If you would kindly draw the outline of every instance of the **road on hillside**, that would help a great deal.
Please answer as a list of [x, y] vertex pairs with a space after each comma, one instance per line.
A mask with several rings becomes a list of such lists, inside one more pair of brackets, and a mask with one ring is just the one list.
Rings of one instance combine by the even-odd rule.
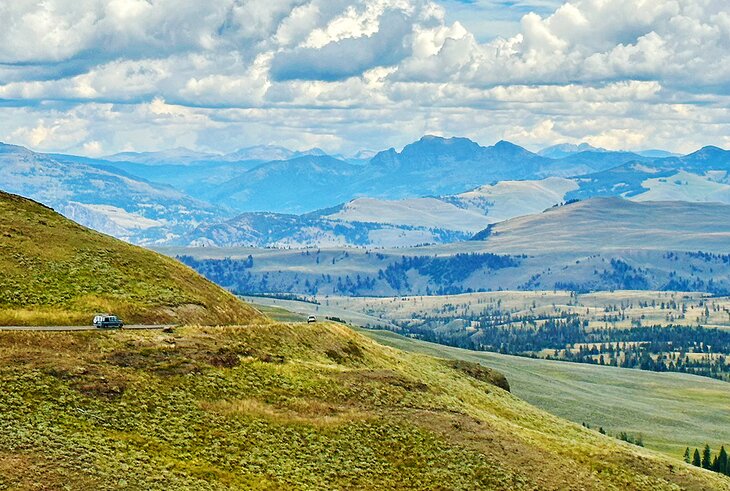
[[[0, 330], [25, 331], [104, 331], [119, 330], [117, 329], [106, 328], [104, 329], [91, 326], [0, 326]], [[125, 325], [121, 330], [159, 330], [170, 327], [175, 327], [175, 325]]]

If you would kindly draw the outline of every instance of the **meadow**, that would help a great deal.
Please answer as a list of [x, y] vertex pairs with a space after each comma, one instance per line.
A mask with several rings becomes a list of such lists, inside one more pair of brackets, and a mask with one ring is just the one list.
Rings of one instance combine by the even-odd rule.
[[[428, 354], [432, 356], [477, 362], [496, 369], [505, 374], [515, 395], [544, 410], [580, 424], [585, 423], [594, 428], [602, 428], [615, 435], [623, 431], [636, 436], [641, 435], [645, 446], [680, 458], [687, 446], [726, 445], [730, 440], [730, 385], [726, 382], [681, 373], [661, 373], [631, 369], [548, 360], [462, 349], [426, 342], [376, 328], [356, 328], [357, 331], [382, 343], [405, 351]], [[280, 312], [305, 317], [312, 312], [322, 316], [337, 316], [355, 325], [377, 327], [378, 317], [348, 310], [344, 307], [357, 308], [357, 301], [367, 301], [412, 307], [412, 299], [322, 299], [320, 304], [268, 298], [252, 298], [259, 308], [266, 308], [263, 304], [271, 305], [270, 316]], [[524, 292], [521, 300], [499, 291], [494, 298], [495, 302], [512, 298], [513, 305], [529, 308], [534, 300], [545, 297], [551, 301], [558, 300], [547, 292]], [[607, 292], [594, 296], [609, 304], [621, 298], [625, 301], [644, 292]], [[476, 294], [450, 299], [454, 305], [472, 299]], [[570, 292], [556, 293], [567, 304], [570, 300]], [[391, 329], [398, 327], [383, 318], [381, 326]], [[672, 294], [659, 292], [659, 298], [671, 299]], [[443, 302], [447, 300], [430, 298], [422, 301]]]
[[730, 440], [730, 389], [729, 383], [692, 375], [673, 373], [657, 373], [623, 368], [527, 358], [488, 352], [479, 352], [430, 343], [401, 336], [392, 332], [362, 329], [358, 331], [384, 344], [406, 351], [480, 363], [498, 370], [506, 375], [513, 393], [526, 401], [551, 413], [578, 423], [585, 423], [594, 428], [602, 428], [614, 435], [624, 431], [634, 435], [641, 435], [646, 446], [680, 458], [687, 446], [701, 447], [707, 443], [712, 446], [727, 445]]
[[575, 489], [730, 490], [730, 480], [653, 451], [626, 443], [544, 412], [505, 391], [502, 376], [493, 369], [463, 361], [445, 360], [383, 346], [337, 323], [271, 323], [233, 327], [182, 327], [170, 332], [115, 331], [62, 333], [0, 332], [0, 440], [0, 489], [70, 489], [222, 490], [227, 489], [458, 489], [550, 490]]

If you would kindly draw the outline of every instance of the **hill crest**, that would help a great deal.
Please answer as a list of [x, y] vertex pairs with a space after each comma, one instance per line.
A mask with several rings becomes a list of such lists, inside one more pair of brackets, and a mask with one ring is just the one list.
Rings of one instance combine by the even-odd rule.
[[3, 272], [0, 282], [0, 325], [88, 325], [96, 312], [112, 312], [123, 317], [127, 323], [188, 323], [229, 324], [255, 320], [261, 315], [254, 309], [177, 261], [86, 228], [62, 216], [47, 206], [16, 195], [0, 192], [0, 268]]

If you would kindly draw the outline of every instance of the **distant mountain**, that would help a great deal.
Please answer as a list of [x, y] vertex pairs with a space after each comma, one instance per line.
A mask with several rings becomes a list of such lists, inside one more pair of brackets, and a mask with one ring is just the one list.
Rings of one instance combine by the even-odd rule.
[[119, 153], [102, 158], [102, 160], [113, 162], [130, 162], [140, 164], [156, 165], [161, 164], [189, 164], [194, 162], [214, 160], [221, 157], [217, 154], [198, 152], [184, 148], [178, 148], [165, 151], [149, 152], [125, 152]]
[[631, 162], [598, 172], [579, 176], [580, 188], [569, 193], [565, 198], [572, 199], [585, 199], [598, 196], [620, 196], [640, 200], [650, 199], [651, 196], [659, 197], [656, 192], [645, 194], [653, 189], [662, 188], [661, 199], [672, 200], [705, 201], [717, 201], [730, 203], [722, 190], [726, 185], [730, 185], [730, 152], [716, 147], [706, 147], [685, 156]]
[[[407, 246], [458, 240], [496, 222], [539, 211], [566, 201], [596, 197], [623, 197], [638, 201], [671, 200], [730, 203], [730, 152], [711, 146], [681, 157], [652, 158], [635, 153], [590, 149], [585, 145], [555, 147], [567, 155], [561, 158], [546, 158], [504, 140], [486, 148], [468, 139], [426, 136], [398, 151], [391, 149], [378, 153], [366, 161], [337, 158], [317, 149], [299, 153], [275, 146], [250, 147], [226, 156], [203, 154], [184, 149], [162, 152], [118, 154], [107, 160], [67, 155], [34, 153], [20, 147], [6, 146], [0, 149], [0, 186], [35, 198], [92, 227], [137, 243], [172, 243], [247, 244], [263, 246], [330, 245]], [[234, 159], [278, 156], [290, 158], [268, 161]]]
[[630, 152], [620, 152], [596, 150], [573, 153], [565, 157], [555, 160], [562, 170], [565, 175], [572, 176], [578, 176], [610, 169], [627, 163], [646, 162], [652, 161], [652, 158], [642, 156], [638, 154]]
[[324, 150], [317, 148], [301, 151], [294, 151], [281, 146], [271, 145], [256, 145], [258, 146], [245, 147], [231, 153], [223, 155], [220, 160], [229, 162], [240, 161], [254, 161], [263, 162], [285, 160], [305, 156], [323, 156], [328, 155]]
[[89, 159], [58, 159], [17, 146], [0, 144], [0, 189], [30, 198], [52, 207], [63, 214], [97, 230], [137, 243], [152, 243], [168, 240], [184, 233], [203, 221], [216, 220], [225, 216], [220, 210], [208, 204], [192, 198], [170, 187], [151, 182], [103, 164], [90, 165], [84, 161]]
[[628, 154], [631, 153], [643, 157], [654, 159], [680, 156], [680, 154], [658, 149], [654, 149], [640, 150], [631, 152], [623, 151], [613, 151], [602, 148], [596, 147], [584, 142], [585, 143], [575, 144], [566, 143], [554, 145], [544, 148], [537, 152], [540, 156], [556, 159], [562, 159], [577, 153], [589, 152], [593, 154], [600, 153]]
[[[102, 169], [110, 169], [114, 172], [121, 171], [155, 183], [170, 186], [184, 193], [202, 200], [210, 192], [222, 184], [243, 174], [255, 166], [260, 165], [259, 161], [235, 161], [229, 162], [216, 160], [208, 161], [193, 162], [186, 164], [144, 164], [122, 161], [115, 162], [101, 161], [87, 161], [90, 166]], [[64, 162], [69, 161], [67, 155], [58, 159]], [[219, 203], [219, 206], [228, 207], [224, 204]]]
[[646, 150], [641, 150], [634, 152], [643, 157], [656, 158], [678, 157], [682, 155], [677, 153], [676, 153], [658, 149], [650, 149]]
[[356, 165], [328, 156], [309, 156], [265, 163], [219, 186], [216, 191], [203, 197], [215, 203], [223, 203], [242, 211], [271, 211], [281, 213], [303, 213], [344, 202], [360, 196], [387, 199], [397, 199], [455, 194], [487, 184], [503, 180], [532, 179], [569, 174], [558, 161], [541, 157], [509, 142], [500, 142], [490, 147], [483, 147], [466, 138], [446, 138], [427, 136], [397, 152], [393, 149], [377, 153], [366, 165]]
[[273, 145], [257, 145], [259, 146], [246, 147], [224, 155], [221, 160], [230, 161], [256, 161], [263, 162], [277, 160], [284, 160], [294, 157], [294, 152], [284, 147]]
[[331, 206], [351, 198], [350, 186], [363, 172], [362, 166], [353, 165], [329, 156], [304, 156], [285, 160], [269, 162], [258, 166], [220, 185], [203, 197], [214, 203], [219, 203], [241, 211], [266, 211], [292, 213], [301, 213]]
[[538, 155], [549, 158], [555, 159], [559, 159], [567, 157], [575, 153], [586, 152], [607, 152], [607, 150], [593, 146], [584, 142], [579, 144], [575, 144], [565, 143], [553, 145], [545, 148], [537, 152]]
[[[227, 155], [210, 156], [181, 149], [149, 154], [119, 154], [116, 159], [130, 158], [137, 161], [85, 159], [83, 163], [102, 169], [117, 169], [153, 182], [169, 185], [200, 200], [241, 212], [268, 212], [284, 214], [302, 214], [333, 206], [361, 197], [383, 200], [398, 200], [431, 196], [448, 196], [500, 181], [539, 180], [549, 177], [589, 176], [587, 184], [574, 191], [575, 197], [585, 198], [595, 195], [622, 195], [620, 188], [602, 189], [613, 179], [609, 171], [626, 164], [645, 164], [660, 160], [629, 152], [617, 152], [594, 148], [587, 144], [554, 146], [542, 151], [554, 158], [540, 156], [504, 140], [486, 148], [466, 138], [448, 138], [425, 136], [399, 152], [394, 149], [378, 152], [366, 161], [367, 152], [350, 159], [328, 156], [320, 149], [297, 152], [278, 146], [264, 145], [245, 148]], [[636, 194], [641, 192], [641, 184], [649, 176], [635, 176]], [[79, 157], [57, 156], [59, 160], [80, 162]], [[609, 172], [595, 181], [593, 174]], [[202, 156], [211, 160], [192, 160]], [[181, 159], [181, 163], [169, 163], [177, 158]]]

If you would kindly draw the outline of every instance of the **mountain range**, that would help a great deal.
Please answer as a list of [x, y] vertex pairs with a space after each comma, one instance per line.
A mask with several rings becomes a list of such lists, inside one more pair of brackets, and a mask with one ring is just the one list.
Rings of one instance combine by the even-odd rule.
[[518, 216], [536, 213], [562, 202], [601, 196], [619, 196], [638, 201], [671, 200], [730, 203], [730, 152], [710, 146], [684, 156], [668, 156], [666, 151], [618, 152], [582, 145], [559, 145], [534, 153], [504, 140], [486, 148], [466, 138], [424, 137], [398, 151], [391, 149], [350, 159], [327, 155], [320, 149], [297, 152], [274, 146], [248, 147], [226, 155], [178, 149], [163, 152], [123, 153], [100, 159], [58, 154], [41, 154], [13, 145], [0, 145], [0, 189], [33, 198], [84, 224], [123, 239], [140, 244], [246, 245], [272, 247], [331, 246], [401, 247], [464, 240], [488, 225]]

